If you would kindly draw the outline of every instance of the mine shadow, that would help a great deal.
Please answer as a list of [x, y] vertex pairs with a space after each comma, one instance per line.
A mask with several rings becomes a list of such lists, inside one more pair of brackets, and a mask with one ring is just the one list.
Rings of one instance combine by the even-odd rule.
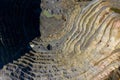
[[14, 60], [16, 60], [26, 53], [30, 51], [28, 50], [31, 50], [30, 44], [28, 43], [36, 37], [41, 36], [40, 31], [39, 21], [41, 10], [40, 6], [41, 0], [0, 0], [0, 69], [5, 65], [13, 61]]

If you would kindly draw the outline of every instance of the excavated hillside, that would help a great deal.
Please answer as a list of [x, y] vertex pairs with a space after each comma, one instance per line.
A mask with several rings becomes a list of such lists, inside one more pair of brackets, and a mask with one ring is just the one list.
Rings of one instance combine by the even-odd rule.
[[3, 80], [120, 80], [120, 29], [120, 25], [119, 0], [116, 0], [116, 2], [112, 2], [115, 0], [91, 0], [93, 1], [85, 0], [41, 0], [41, 5], [42, 11], [40, 19], [40, 28], [41, 36], [36, 38], [30, 42], [30, 47], [31, 45], [32, 50], [27, 53], [23, 56], [17, 60], [14, 60], [13, 62], [6, 65], [3, 68], [0, 72], [0, 79]]

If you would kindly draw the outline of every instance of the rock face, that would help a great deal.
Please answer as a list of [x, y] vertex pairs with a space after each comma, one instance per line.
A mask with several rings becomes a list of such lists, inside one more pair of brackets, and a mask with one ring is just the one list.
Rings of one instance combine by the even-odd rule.
[[[70, 0], [69, 4], [73, 7], [68, 7], [70, 5], [60, 6], [60, 10], [52, 4], [55, 4], [55, 1], [57, 6], [57, 1], [60, 1], [60, 5], [61, 4], [66, 0], [55, 0], [51, 0], [51, 3], [49, 0], [43, 0], [43, 1], [42, 3], [47, 5], [47, 6], [43, 7], [45, 11], [41, 14], [41, 37], [39, 38], [34, 39], [30, 44], [33, 50], [26, 54], [16, 61], [13, 61], [13, 63], [10, 63], [4, 66], [4, 68], [0, 71], [1, 73], [1, 79], [4, 80], [119, 80], [120, 78], [119, 65], [120, 67], [120, 15], [118, 10], [117, 7], [113, 8], [112, 5], [110, 5], [109, 1], [103, 0], [94, 0], [90, 2], [85, 2], [84, 5], [80, 6], [81, 2]], [[66, 10], [66, 7], [67, 6], [69, 11], [65, 12], [63, 11]], [[51, 5], [53, 6], [49, 8], [50, 4]], [[43, 24], [48, 24], [47, 26]], [[45, 3], [44, 1], [48, 2]], [[47, 12], [50, 11], [51, 13]]]

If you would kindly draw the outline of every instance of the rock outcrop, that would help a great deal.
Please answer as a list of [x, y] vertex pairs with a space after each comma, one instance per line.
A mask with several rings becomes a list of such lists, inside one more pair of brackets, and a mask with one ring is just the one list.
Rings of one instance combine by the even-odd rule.
[[[10, 63], [4, 66], [4, 68], [0, 71], [1, 72], [1, 75], [0, 75], [2, 80], [106, 80], [106, 79], [119, 80], [120, 78], [119, 67], [120, 67], [120, 15], [118, 11], [116, 11], [116, 8], [113, 8], [111, 4], [109, 1], [106, 1], [106, 0], [93, 0], [93, 1], [89, 2], [89, 4], [88, 3], [85, 3], [82, 7], [80, 6], [81, 3], [80, 2], [74, 2], [73, 0], [70, 0], [72, 8], [68, 8], [68, 11], [64, 13], [64, 11], [66, 7], [63, 6], [63, 10], [60, 9], [59, 12], [57, 8], [54, 9], [54, 5], [52, 5], [52, 2], [54, 3], [54, 1], [65, 1], [65, 0], [51, 0], [50, 5], [48, 5], [48, 7], [52, 5], [53, 7], [50, 8], [50, 10], [47, 11], [47, 10], [43, 11], [43, 13], [41, 14], [43, 20], [41, 20], [41, 37], [39, 38], [34, 39], [30, 44], [33, 50], [32, 50], [29, 53], [27, 53], [19, 59], [17, 61], [13, 61], [13, 63]], [[48, 11], [53, 12], [52, 16]], [[47, 21], [45, 17], [49, 18], [50, 20]], [[49, 0], [43, 0], [43, 1], [48, 1], [47, 3], [49, 3]], [[117, 76], [115, 76], [110, 73], [116, 74]], [[45, 26], [43, 24], [48, 24], [47, 26]], [[57, 13], [55, 9], [57, 9], [58, 12]], [[61, 15], [62, 13], [67, 15]], [[55, 22], [52, 21], [56, 20]], [[52, 10], [55, 10], [55, 11], [52, 11]], [[43, 21], [46, 21], [46, 22], [43, 22]], [[49, 27], [49, 28], [46, 28], [46, 27]], [[73, 7], [72, 5], [74, 5]], [[43, 15], [45, 16], [43, 17]], [[64, 19], [63, 16], [64, 16]], [[51, 19], [51, 22], [50, 22]], [[117, 73], [116, 70], [117, 70]], [[113, 72], [116, 72], [116, 73]]]

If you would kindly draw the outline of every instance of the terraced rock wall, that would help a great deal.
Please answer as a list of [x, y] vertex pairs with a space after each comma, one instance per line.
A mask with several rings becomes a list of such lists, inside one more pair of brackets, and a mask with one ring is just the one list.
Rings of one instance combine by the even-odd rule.
[[[120, 14], [113, 10], [110, 2], [105, 0], [94, 0], [92, 1], [84, 4], [84, 7], [80, 7], [80, 5], [75, 2], [76, 6], [72, 7], [74, 8], [69, 8], [68, 13], [66, 13], [66, 17], [64, 19], [62, 18], [58, 19], [59, 23], [52, 24], [53, 20], [53, 18], [56, 18], [54, 14], [54, 16], [45, 11], [40, 15], [43, 15], [48, 18], [49, 17], [48, 23], [46, 18], [44, 24], [47, 22], [48, 26], [52, 29], [49, 30], [49, 28], [43, 29], [47, 26], [41, 28], [41, 37], [37, 38], [34, 39], [30, 44], [32, 48], [32, 50], [27, 53], [23, 56], [17, 60], [13, 61], [13, 62], [6, 65], [4, 67], [1, 71], [1, 75], [0, 75], [2, 80], [119, 80], [120, 78], [119, 74], [120, 60]], [[55, 24], [63, 24], [58, 27], [56, 27]], [[63, 22], [61, 21], [66, 20]], [[52, 4], [51, 1], [50, 4]], [[41, 18], [44, 19], [44, 17]]]

